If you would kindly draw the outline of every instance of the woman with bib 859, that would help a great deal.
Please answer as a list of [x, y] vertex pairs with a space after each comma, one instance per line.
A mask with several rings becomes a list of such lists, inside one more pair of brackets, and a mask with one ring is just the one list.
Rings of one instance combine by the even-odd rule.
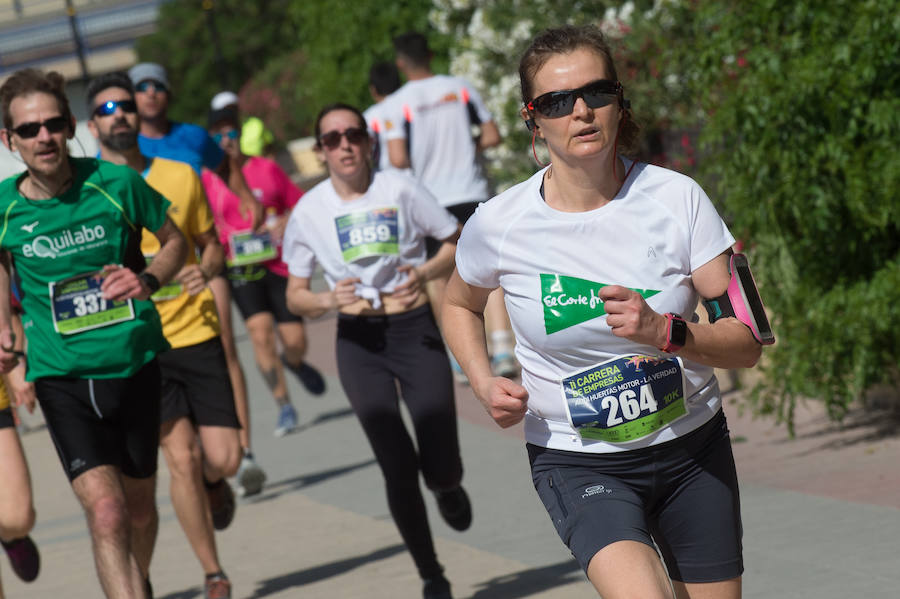
[[[426, 189], [404, 174], [371, 171], [371, 143], [362, 114], [355, 108], [341, 103], [323, 108], [315, 122], [317, 149], [328, 168], [330, 177], [309, 191], [295, 208], [285, 230], [284, 254], [290, 273], [287, 295], [290, 310], [312, 318], [331, 310], [338, 310], [337, 341], [338, 369], [342, 386], [367, 436], [385, 478], [390, 511], [423, 579], [425, 599], [450, 599], [450, 587], [436, 558], [419, 483], [420, 469], [427, 486], [434, 492], [443, 518], [458, 531], [469, 527], [471, 516], [470, 502], [460, 484], [462, 472], [450, 365], [424, 289], [427, 280], [445, 276], [451, 269], [460, 226]], [[415, 429], [418, 453], [402, 420], [398, 403], [397, 383]], [[329, 291], [313, 292], [309, 284], [317, 263], [322, 266]], [[435, 256], [426, 261], [425, 236], [431, 236], [444, 242]]]
[[[660, 598], [685, 597], [739, 598], [742, 566], [740, 513], [736, 473], [714, 368], [751, 367], [760, 355], [760, 346], [747, 328], [733, 317], [702, 325], [693, 316], [699, 298], [718, 298], [730, 284], [729, 257], [734, 240], [702, 189], [687, 176], [620, 157], [617, 150], [634, 144], [637, 133], [605, 39], [596, 27], [550, 29], [536, 37], [520, 62], [524, 121], [548, 147], [552, 165], [482, 205], [463, 230], [443, 309], [444, 328], [451, 348], [470, 379], [474, 392], [498, 424], [507, 428], [523, 419], [534, 484], [559, 534], [604, 599], [623, 597]], [[518, 343], [516, 353], [522, 367], [522, 385], [491, 375], [479, 319], [489, 292], [502, 286]]]

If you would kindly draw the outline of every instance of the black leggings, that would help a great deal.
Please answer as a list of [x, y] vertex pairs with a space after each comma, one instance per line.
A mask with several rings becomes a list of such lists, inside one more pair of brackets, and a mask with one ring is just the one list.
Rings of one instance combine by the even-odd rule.
[[[418, 477], [420, 468], [428, 488], [432, 490], [448, 490], [458, 487], [462, 478], [462, 465], [459, 448], [452, 375], [444, 346], [429, 304], [402, 314], [375, 317], [339, 315], [336, 346], [339, 375], [344, 390], [366, 434], [385, 479], [388, 503], [395, 522], [423, 578], [429, 578], [442, 571], [436, 557]], [[413, 423], [419, 454], [401, 418], [398, 397], [403, 398]]]

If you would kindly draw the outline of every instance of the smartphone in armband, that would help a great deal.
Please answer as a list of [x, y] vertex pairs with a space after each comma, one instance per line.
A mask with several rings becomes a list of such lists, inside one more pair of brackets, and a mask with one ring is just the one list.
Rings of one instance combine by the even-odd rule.
[[757, 341], [765, 346], [775, 343], [775, 338], [766, 315], [765, 310], [745, 254], [737, 253], [730, 257], [730, 268], [731, 278], [727, 291], [720, 297], [709, 300], [704, 299], [703, 303], [707, 310], [711, 324], [720, 318], [735, 317], [749, 328]]

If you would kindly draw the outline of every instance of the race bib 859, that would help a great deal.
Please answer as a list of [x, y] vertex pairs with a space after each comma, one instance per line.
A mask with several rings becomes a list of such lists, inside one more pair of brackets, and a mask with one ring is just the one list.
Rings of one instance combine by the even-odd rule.
[[397, 255], [399, 251], [398, 234], [399, 229], [398, 210], [395, 206], [358, 212], [340, 216], [334, 219], [343, 260], [348, 263], [367, 257], [385, 255]]

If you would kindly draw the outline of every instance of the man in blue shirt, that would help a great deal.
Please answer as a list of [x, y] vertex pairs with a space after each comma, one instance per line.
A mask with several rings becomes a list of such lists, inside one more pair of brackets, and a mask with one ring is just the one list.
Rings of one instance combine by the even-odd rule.
[[223, 161], [224, 154], [217, 144], [212, 140], [204, 128], [192, 124], [170, 121], [167, 117], [170, 89], [166, 71], [162, 66], [152, 63], [140, 63], [129, 70], [129, 75], [136, 89], [136, 100], [141, 120], [141, 128], [139, 138], [139, 146], [143, 154], [150, 156], [159, 156], [189, 163], [197, 172], [199, 177], [202, 166], [215, 171]]

